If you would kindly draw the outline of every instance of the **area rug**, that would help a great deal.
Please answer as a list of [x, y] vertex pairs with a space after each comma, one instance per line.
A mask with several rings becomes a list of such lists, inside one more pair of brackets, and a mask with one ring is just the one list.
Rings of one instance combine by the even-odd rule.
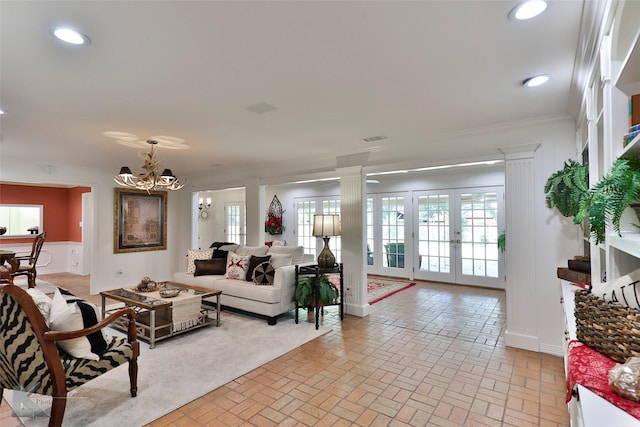
[[[368, 276], [367, 283], [368, 302], [370, 305], [380, 301], [396, 293], [415, 285], [415, 282], [412, 282], [400, 280], [395, 280], [387, 278], [374, 276]], [[329, 281], [339, 287], [340, 280], [338, 274], [333, 274], [329, 276]]]
[[[274, 359], [330, 331], [326, 326], [316, 330], [313, 324], [305, 322], [295, 323], [292, 315], [280, 318], [276, 326], [269, 326], [265, 320], [223, 311], [220, 328], [213, 326], [197, 330], [157, 343], [155, 348], [150, 350], [147, 344], [141, 342], [141, 354], [138, 361], [138, 397], [131, 398], [129, 392], [128, 367], [123, 365], [89, 382], [70, 393], [64, 418], [63, 426], [142, 426], [249, 372]], [[41, 417], [21, 418], [24, 425], [28, 427], [46, 426], [49, 418]], [[39, 407], [51, 402], [44, 396], [32, 396], [32, 400], [37, 400]], [[5, 390], [4, 397], [10, 404], [15, 400], [10, 391]], [[110, 329], [108, 333], [119, 334]]]
[[415, 282], [413, 282], [376, 277], [368, 277], [367, 283], [368, 301], [370, 305], [389, 297], [392, 295], [415, 285]]
[[[46, 281], [36, 278], [36, 289], [40, 290], [46, 294], [50, 294], [55, 293], [56, 285]], [[28, 280], [26, 276], [19, 276], [14, 279], [14, 284], [24, 289], [28, 289]]]

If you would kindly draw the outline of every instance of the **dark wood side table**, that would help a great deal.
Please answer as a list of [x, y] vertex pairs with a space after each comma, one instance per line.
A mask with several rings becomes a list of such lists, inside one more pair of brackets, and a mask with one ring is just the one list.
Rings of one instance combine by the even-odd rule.
[[[315, 276], [316, 278], [323, 274], [339, 273], [340, 284], [339, 289], [339, 302], [332, 304], [325, 304], [321, 307], [319, 303], [319, 296], [316, 288], [314, 294], [315, 325], [316, 329], [319, 329], [319, 318], [323, 307], [339, 305], [340, 319], [343, 320], [344, 314], [344, 305], [343, 300], [344, 290], [343, 263], [340, 263], [331, 268], [322, 268], [317, 265], [295, 266], [295, 286], [297, 287], [300, 276]], [[297, 300], [295, 306], [295, 321], [297, 325], [299, 320], [298, 313], [299, 305]]]

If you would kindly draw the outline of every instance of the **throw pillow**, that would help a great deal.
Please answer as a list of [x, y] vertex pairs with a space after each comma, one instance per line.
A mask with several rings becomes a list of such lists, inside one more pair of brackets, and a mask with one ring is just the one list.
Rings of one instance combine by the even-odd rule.
[[213, 242], [210, 246], [210, 248], [217, 248], [215, 249], [222, 247], [220, 246], [230, 245], [234, 245], [234, 243], [232, 242]]
[[228, 256], [228, 253], [229, 251], [219, 249], [215, 249], [212, 255], [211, 259], [224, 259], [226, 263], [226, 261]]
[[187, 257], [187, 274], [195, 274], [195, 265], [194, 261], [196, 260], [211, 259], [213, 253], [213, 249], [209, 249], [205, 250], [188, 250]]
[[[57, 287], [52, 300], [50, 314], [50, 329], [57, 331], [70, 331], [84, 329], [99, 323], [100, 315], [97, 306], [80, 299], [63, 289]], [[99, 360], [101, 355], [106, 351], [107, 345], [104, 335], [101, 330], [87, 336], [74, 339], [57, 341], [57, 345], [67, 353], [74, 357], [95, 360]]]
[[219, 249], [231, 252], [234, 252], [241, 246], [237, 244], [230, 244], [228, 245], [223, 245], [218, 248]]
[[263, 262], [256, 267], [254, 271], [253, 277], [253, 281], [256, 285], [260, 285], [264, 286], [273, 285], [275, 273], [275, 270], [273, 266], [270, 262]]
[[255, 268], [262, 263], [270, 261], [270, 256], [259, 256], [251, 255], [249, 259], [249, 264], [246, 275], [246, 281], [252, 281]]
[[195, 265], [195, 271], [194, 276], [211, 275], [224, 275], [226, 271], [226, 264], [227, 262], [226, 257], [223, 259], [197, 260], [194, 261]]
[[49, 324], [49, 320], [52, 301], [50, 297], [43, 292], [35, 288], [28, 288], [26, 291], [31, 297], [36, 305], [43, 316], [47, 325]]
[[245, 280], [248, 267], [248, 262], [249, 256], [242, 256], [237, 254], [231, 251], [228, 255], [226, 272], [225, 274], [225, 278], [228, 279]]
[[271, 258], [270, 261], [273, 266], [274, 269], [281, 268], [279, 267], [292, 265], [292, 263], [293, 255], [289, 254], [270, 254]]
[[595, 285], [592, 290], [592, 294], [607, 301], [636, 309], [640, 308], [640, 268], [611, 282]]

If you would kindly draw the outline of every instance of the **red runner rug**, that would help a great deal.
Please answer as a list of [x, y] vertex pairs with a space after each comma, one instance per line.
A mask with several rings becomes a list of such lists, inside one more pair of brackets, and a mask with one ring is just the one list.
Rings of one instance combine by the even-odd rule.
[[[399, 292], [415, 285], [415, 282], [411, 282], [407, 280], [385, 278], [383, 277], [369, 276], [367, 282], [368, 302], [370, 305], [389, 297]], [[328, 279], [337, 286], [339, 286], [339, 275], [330, 275]]]

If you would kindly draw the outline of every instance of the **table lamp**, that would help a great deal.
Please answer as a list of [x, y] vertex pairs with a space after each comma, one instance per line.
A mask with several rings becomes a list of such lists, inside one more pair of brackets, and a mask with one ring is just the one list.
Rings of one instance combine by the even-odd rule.
[[324, 241], [324, 248], [318, 256], [318, 264], [320, 268], [331, 268], [335, 266], [335, 258], [330, 249], [328, 244], [331, 236], [339, 236], [341, 232], [340, 221], [339, 215], [335, 214], [314, 214], [313, 236], [318, 237], [322, 237]]

